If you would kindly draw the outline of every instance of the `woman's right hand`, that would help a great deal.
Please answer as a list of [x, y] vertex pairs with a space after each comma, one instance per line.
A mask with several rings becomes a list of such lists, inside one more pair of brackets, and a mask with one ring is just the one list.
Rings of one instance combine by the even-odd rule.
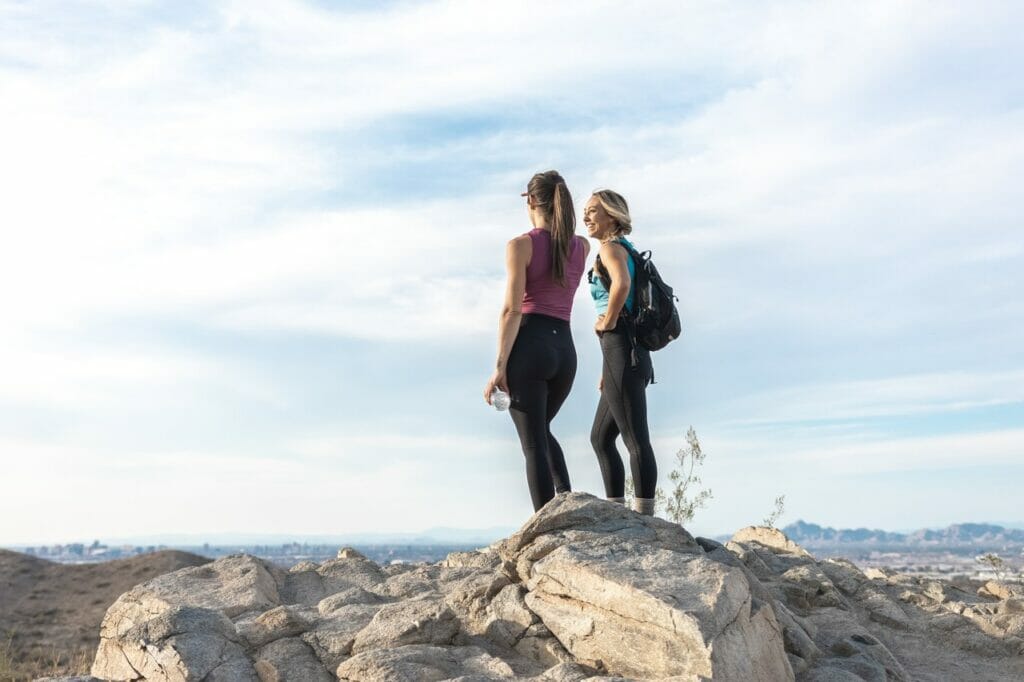
[[489, 380], [484, 391], [484, 399], [488, 405], [492, 405], [492, 395], [496, 387], [508, 395], [509, 391], [507, 384], [506, 372], [503, 370], [496, 370]]
[[603, 374], [602, 374], [599, 379], [598, 390], [600, 391], [598, 392], [603, 391]]

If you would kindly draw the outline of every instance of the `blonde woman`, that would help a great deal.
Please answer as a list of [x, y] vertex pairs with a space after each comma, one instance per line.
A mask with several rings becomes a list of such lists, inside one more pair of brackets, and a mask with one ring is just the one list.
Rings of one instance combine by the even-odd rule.
[[636, 512], [653, 515], [657, 480], [657, 464], [651, 443], [647, 418], [646, 388], [654, 376], [649, 351], [632, 338], [631, 319], [635, 298], [635, 265], [626, 245], [632, 245], [625, 237], [633, 231], [627, 202], [619, 193], [609, 190], [599, 190], [591, 196], [584, 208], [584, 221], [589, 237], [600, 241], [600, 249], [593, 268], [588, 275], [598, 316], [594, 329], [600, 340], [603, 358], [600, 386], [601, 395], [591, 432], [591, 441], [599, 462], [608, 499], [624, 503], [625, 472], [622, 459], [616, 447], [616, 438], [621, 434], [630, 456], [630, 465], [636, 496]]
[[562, 449], [550, 430], [550, 425], [570, 391], [575, 377], [577, 360], [569, 323], [574, 295], [580, 283], [589, 249], [588, 240], [575, 234], [575, 213], [570, 193], [562, 176], [555, 170], [533, 175], [524, 194], [533, 229], [509, 241], [506, 252], [507, 280], [505, 302], [499, 324], [498, 354], [495, 371], [485, 387], [484, 398], [489, 404], [495, 387], [505, 390], [511, 397], [510, 413], [517, 430], [526, 462], [526, 474], [534, 509], [538, 510], [558, 492], [569, 492], [571, 487]]

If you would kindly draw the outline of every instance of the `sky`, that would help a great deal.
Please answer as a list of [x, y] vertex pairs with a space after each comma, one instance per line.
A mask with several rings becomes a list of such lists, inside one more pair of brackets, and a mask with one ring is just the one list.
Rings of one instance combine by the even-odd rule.
[[[907, 529], [970, 521], [1019, 522], [1024, 462], [1024, 78], [1024, 5], [1014, 2], [350, 2], [0, 2], [0, 546], [178, 534], [312, 535], [519, 527], [533, 512], [513, 423], [481, 399], [494, 362], [506, 241], [530, 228], [520, 193], [534, 172], [556, 168], [566, 177], [578, 210], [595, 188], [615, 188], [631, 203], [635, 244], [648, 250], [679, 296], [684, 336], [654, 356], [657, 383], [648, 388], [649, 419], [663, 483], [692, 425], [707, 456], [701, 475], [714, 496], [687, 527], [697, 535], [723, 534], [762, 521], [785, 494], [783, 524], [801, 519], [826, 525]], [[586, 286], [576, 293], [572, 325], [580, 362], [575, 387], [552, 429], [565, 448], [574, 489], [604, 495], [589, 439], [601, 362]]]

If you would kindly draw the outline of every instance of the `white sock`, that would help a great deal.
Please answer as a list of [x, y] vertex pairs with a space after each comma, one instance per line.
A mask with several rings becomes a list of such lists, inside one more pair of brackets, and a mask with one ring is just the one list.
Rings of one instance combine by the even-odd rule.
[[625, 504], [626, 502], [625, 498], [623, 497], [608, 497], [607, 500], [613, 502], [621, 504]]
[[643, 498], [637, 497], [634, 504], [635, 511], [641, 514], [653, 516], [655, 509], [655, 498]]

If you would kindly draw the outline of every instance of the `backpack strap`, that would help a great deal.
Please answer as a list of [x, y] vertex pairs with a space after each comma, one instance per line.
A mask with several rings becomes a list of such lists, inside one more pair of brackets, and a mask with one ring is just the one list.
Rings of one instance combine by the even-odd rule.
[[610, 293], [611, 287], [611, 278], [601, 259], [600, 254], [598, 254], [595, 259], [594, 269], [606, 291]]

